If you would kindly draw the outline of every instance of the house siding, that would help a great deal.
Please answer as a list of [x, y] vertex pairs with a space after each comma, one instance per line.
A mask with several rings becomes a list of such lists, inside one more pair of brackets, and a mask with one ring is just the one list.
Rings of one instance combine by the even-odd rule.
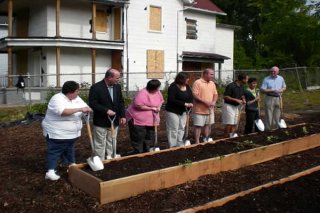
[[[215, 16], [211, 15], [201, 14], [193, 12], [185, 11], [183, 17], [182, 24], [179, 20], [180, 24], [180, 28], [181, 36], [179, 36], [181, 39], [181, 45], [179, 42], [179, 47], [180, 53], [181, 55], [181, 51], [201, 52], [212, 53], [218, 53], [215, 48], [216, 26], [216, 20]], [[191, 39], [186, 39], [186, 25], [185, 18], [193, 19], [197, 21], [198, 39], [195, 40]]]
[[[7, 78], [4, 76], [8, 74], [8, 58], [7, 54], [3, 53], [1, 53], [0, 56], [0, 86], [6, 86], [7, 84]], [[0, 38], [6, 37], [8, 34], [7, 26], [2, 25], [4, 26], [0, 26]]]
[[30, 8], [29, 18], [28, 31], [28, 35], [31, 37], [46, 37], [47, 35], [47, 28], [48, 24], [47, 19], [48, 15], [47, 13], [46, 6], [39, 2], [39, 4], [37, 4]]
[[[130, 74], [129, 79], [130, 77], [129, 87], [131, 91], [145, 87], [148, 80], [146, 75], [147, 57], [147, 50], [164, 50], [164, 68], [165, 72], [176, 72], [176, 39], [177, 31], [176, 29], [177, 25], [176, 23], [177, 9], [182, 8], [182, 4], [181, 1], [145, 0], [131, 0], [128, 11], [128, 27], [129, 34], [128, 38], [129, 58], [129, 73], [142, 73], [140, 74]], [[161, 7], [162, 13], [162, 27], [161, 32], [153, 32], [149, 30], [149, 5]], [[164, 77], [164, 79], [160, 79], [163, 83], [168, 80], [168, 77]]]
[[[92, 85], [91, 76], [92, 69], [91, 66], [91, 53], [90, 49], [74, 48], [61, 48], [60, 65], [60, 73], [63, 74], [61, 78], [61, 86], [65, 81], [72, 80], [76, 81], [80, 83], [86, 82]], [[105, 72], [107, 68], [111, 67], [111, 50], [98, 50], [96, 60], [96, 81], [100, 81], [104, 76]], [[56, 77], [54, 76], [56, 73], [55, 48], [46, 48], [44, 51], [47, 59], [46, 66], [44, 69], [46, 74], [48, 74], [47, 80], [48, 82], [48, 86], [56, 85]], [[72, 75], [76, 73], [80, 73], [82, 75]]]
[[[216, 38], [215, 36], [216, 42], [215, 40], [216, 46], [216, 52], [220, 54], [229, 57], [230, 59], [224, 61], [224, 63], [222, 66], [222, 70], [226, 71], [221, 73], [223, 74], [221, 75], [222, 79], [232, 79], [233, 72], [231, 71], [235, 68], [233, 67], [234, 61], [234, 34], [234, 30], [229, 28], [221, 27], [217, 27], [216, 30]], [[218, 69], [218, 67], [215, 68]]]

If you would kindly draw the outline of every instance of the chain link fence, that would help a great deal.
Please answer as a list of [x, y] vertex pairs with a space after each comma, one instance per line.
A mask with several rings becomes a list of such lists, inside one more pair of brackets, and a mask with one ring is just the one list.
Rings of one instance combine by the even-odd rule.
[[[22, 93], [23, 91], [19, 92], [15, 87], [11, 88], [8, 88], [8, 76], [4, 75], [0, 76], [0, 86], [1, 88], [0, 93], [1, 99], [9, 98], [13, 98], [12, 95], [23, 95], [23, 99], [20, 98], [20, 102], [24, 102], [27, 99], [32, 99], [33, 97], [37, 97], [37, 99], [44, 100], [46, 92], [51, 88], [55, 88], [57, 86], [48, 84], [48, 79], [57, 79], [55, 74], [48, 75], [47, 73], [42, 75], [24, 75], [25, 83], [25, 91], [27, 94]], [[284, 77], [288, 89], [297, 91], [317, 89], [320, 89], [320, 67], [294, 67], [292, 68], [281, 68], [279, 74]], [[166, 90], [169, 85], [174, 81], [176, 75], [176, 71], [166, 71], [168, 72], [154, 73], [151, 75], [145, 72], [137, 72], [123, 73], [120, 82], [126, 96], [132, 96], [139, 90], [146, 86], [146, 84], [152, 77], [161, 76], [160, 80], [162, 84], [161, 89]], [[265, 69], [261, 70], [222, 70], [220, 74], [219, 71], [215, 71], [214, 79], [217, 84], [222, 87], [235, 80], [240, 72], [244, 72], [250, 76], [248, 77], [256, 77], [258, 81], [259, 86], [261, 85], [263, 78], [270, 74], [270, 70]], [[66, 80], [73, 80], [79, 82], [83, 89], [88, 89], [92, 83], [92, 73], [73, 73], [71, 74], [61, 74], [60, 77], [62, 85]], [[190, 85], [201, 76], [202, 70], [195, 71], [184, 71], [190, 74]], [[96, 82], [97, 82], [103, 79], [105, 73], [96, 73]], [[17, 83], [19, 75], [11, 75], [13, 86]], [[36, 92], [41, 91], [40, 98]], [[8, 91], [14, 91], [9, 94]], [[55, 89], [59, 91], [59, 87]]]

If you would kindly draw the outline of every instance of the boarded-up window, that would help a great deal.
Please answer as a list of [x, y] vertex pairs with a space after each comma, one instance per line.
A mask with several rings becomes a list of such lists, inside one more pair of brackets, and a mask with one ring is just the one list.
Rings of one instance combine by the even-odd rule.
[[186, 17], [185, 21], [186, 19], [186, 39], [195, 39], [196, 41], [197, 37], [197, 21], [192, 19], [187, 19]]
[[102, 10], [97, 10], [96, 13], [96, 31], [99, 32], [107, 32], [107, 23], [108, 21], [107, 12]]
[[162, 50], [147, 50], [147, 78], [152, 79], [163, 79], [164, 75], [164, 51]]
[[120, 40], [121, 38], [121, 9], [119, 8], [115, 8], [113, 9], [114, 19], [114, 40]]
[[149, 23], [149, 30], [157, 31], [161, 31], [162, 20], [161, 19], [161, 9], [160, 7], [150, 6]]

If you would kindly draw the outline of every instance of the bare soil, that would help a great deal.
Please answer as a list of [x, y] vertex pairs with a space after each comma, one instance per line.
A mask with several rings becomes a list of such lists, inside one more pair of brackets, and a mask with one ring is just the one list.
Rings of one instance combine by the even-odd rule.
[[[0, 193], [0, 212], [41, 212], [45, 211], [56, 212], [155, 212], [174, 212], [178, 210], [163, 204], [170, 203], [174, 206], [180, 203], [179, 210], [196, 205], [195, 200], [196, 197], [207, 199], [207, 192], [198, 188], [193, 188], [193, 182], [183, 186], [185, 188], [173, 187], [171, 193], [164, 190], [156, 192], [147, 193], [143, 195], [110, 204], [100, 206], [95, 198], [93, 198], [81, 191], [72, 187], [68, 181], [67, 167], [63, 165], [59, 165], [58, 172], [62, 178], [56, 182], [48, 181], [43, 178], [46, 171], [46, 145], [45, 140], [42, 134], [41, 126], [39, 121], [29, 122], [0, 123], [0, 148], [1, 152], [0, 159], [0, 166], [1, 170], [0, 177], [1, 182]], [[305, 159], [304, 154], [293, 155], [293, 161], [283, 160], [285, 164], [278, 165], [279, 161], [274, 163], [278, 171], [274, 173], [279, 173], [279, 168], [285, 168], [289, 166], [293, 166], [299, 170], [303, 168], [300, 164], [310, 165], [320, 165], [318, 161], [320, 150], [316, 149], [305, 155], [313, 158], [309, 161]], [[286, 114], [285, 120], [288, 124], [292, 124], [304, 122], [311, 123], [319, 123], [320, 112], [305, 112], [301, 114]], [[91, 151], [88, 137], [84, 128], [82, 137], [77, 141], [76, 148], [76, 156], [77, 162], [82, 163], [90, 156]], [[122, 156], [131, 155], [132, 150], [126, 128], [122, 126], [118, 140], [118, 151]], [[255, 169], [253, 166], [248, 174], [258, 181], [261, 177], [268, 176], [275, 176], [268, 170], [263, 172], [260, 168]], [[215, 119], [217, 123], [212, 130], [212, 135], [214, 139], [222, 138], [223, 128], [220, 124], [220, 117], [218, 112]], [[158, 134], [161, 149], [168, 148], [163, 120]], [[223, 174], [218, 174], [215, 180], [206, 180], [199, 185], [204, 188], [207, 188], [208, 183], [218, 183], [218, 188], [224, 189], [226, 186], [221, 184], [225, 179], [218, 178]], [[233, 180], [243, 180], [248, 183], [247, 178], [241, 175], [231, 178]], [[191, 192], [192, 196], [187, 198], [182, 195], [187, 191]], [[240, 129], [243, 130], [243, 122], [241, 122]], [[237, 186], [232, 187], [232, 182], [228, 184], [233, 188]], [[177, 193], [182, 190], [182, 194]], [[246, 209], [246, 205], [242, 207]]]

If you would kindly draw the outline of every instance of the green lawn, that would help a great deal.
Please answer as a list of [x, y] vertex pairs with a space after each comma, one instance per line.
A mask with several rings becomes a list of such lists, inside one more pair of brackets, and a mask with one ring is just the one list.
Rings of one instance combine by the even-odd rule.
[[[287, 112], [289, 111], [313, 109], [315, 108], [320, 109], [320, 92], [319, 90], [311, 91], [305, 91], [301, 93], [300, 91], [294, 91], [291, 90], [287, 91], [283, 94], [283, 106], [285, 111]], [[0, 122], [7, 121], [11, 121], [24, 119], [25, 116], [28, 110], [28, 107], [24, 106], [20, 106], [22, 107], [4, 107], [0, 108]], [[33, 108], [34, 109], [42, 110], [40, 108], [35, 105]], [[222, 97], [222, 93], [220, 93], [220, 98]], [[261, 104], [262, 109], [263, 108], [263, 104]], [[261, 103], [263, 103], [263, 100], [261, 100]]]

